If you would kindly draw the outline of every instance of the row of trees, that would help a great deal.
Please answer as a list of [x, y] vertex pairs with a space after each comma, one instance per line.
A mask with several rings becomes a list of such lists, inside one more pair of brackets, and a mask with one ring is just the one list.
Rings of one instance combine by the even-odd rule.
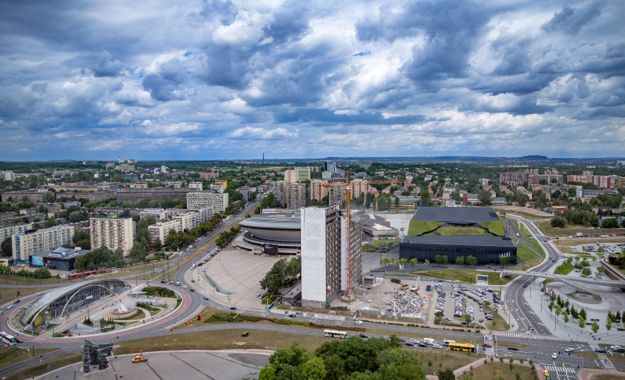
[[325, 343], [312, 354], [297, 346], [277, 350], [269, 359], [269, 364], [260, 371], [259, 380], [276, 380], [280, 379], [303, 380], [333, 380], [337, 379], [368, 380], [425, 380], [425, 374], [418, 359], [409, 351], [401, 347], [401, 341], [393, 335], [390, 340], [379, 338], [365, 340], [355, 337], [351, 337], [344, 340], [329, 342]]
[[107, 248], [103, 247], [94, 250], [84, 255], [77, 257], [75, 263], [75, 268], [78, 272], [97, 269], [105, 267], [111, 268], [115, 267], [118, 268], [124, 266], [124, 260], [123, 253], [120, 249], [113, 251]]
[[[170, 231], [170, 232], [166, 239], [165, 244], [170, 250], [178, 250], [192, 244], [198, 237], [203, 236], [217, 228], [223, 219], [222, 214], [215, 214], [210, 218], [208, 222], [202, 222], [196, 227], [190, 230], [180, 231]], [[160, 248], [157, 243], [156, 249]]]
[[[382, 257], [380, 260], [380, 265], [384, 267], [395, 264], [401, 267], [407, 264], [408, 265], [415, 267], [419, 264], [419, 260], [416, 258], [408, 259], [402, 258]], [[473, 266], [477, 265], [477, 261], [476, 257], [472, 256], [460, 256], [455, 259], [455, 265], [466, 265]], [[444, 255], [435, 255], [435, 263], [440, 264], [448, 264], [449, 262], [448, 256]], [[422, 262], [426, 265], [430, 265], [430, 261], [427, 259]]]
[[28, 271], [24, 269], [18, 270], [20, 271], [15, 272], [8, 266], [4, 265], [0, 265], [0, 274], [12, 274], [24, 277], [27, 277], [39, 279], [47, 279], [52, 277], [50, 271], [46, 268], [39, 268], [32, 271]]
[[286, 259], [282, 259], [275, 263], [271, 269], [260, 282], [261, 288], [266, 291], [265, 298], [271, 302], [279, 292], [281, 288], [288, 287], [294, 285], [298, 278], [301, 272], [301, 257], [295, 257], [288, 261]]
[[236, 225], [231, 227], [229, 230], [221, 232], [218, 236], [216, 240], [216, 244], [219, 248], [223, 248], [229, 244], [240, 231], [240, 225]]

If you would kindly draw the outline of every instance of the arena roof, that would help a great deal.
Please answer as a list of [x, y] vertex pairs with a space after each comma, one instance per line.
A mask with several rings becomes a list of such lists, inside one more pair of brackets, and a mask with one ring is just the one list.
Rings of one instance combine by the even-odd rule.
[[503, 248], [514, 248], [515, 246], [511, 239], [491, 236], [417, 236], [413, 237], [406, 237], [401, 243], [408, 243], [432, 245], [462, 246], [500, 247]]
[[299, 215], [295, 216], [286, 216], [277, 214], [275, 215], [255, 215], [249, 218], [243, 219], [239, 224], [243, 227], [253, 228], [272, 229], [299, 230], [301, 229]]
[[453, 224], [471, 224], [494, 221], [499, 221], [499, 218], [494, 210], [490, 208], [480, 207], [419, 207], [413, 216], [412, 220], [421, 220], [434, 221]]

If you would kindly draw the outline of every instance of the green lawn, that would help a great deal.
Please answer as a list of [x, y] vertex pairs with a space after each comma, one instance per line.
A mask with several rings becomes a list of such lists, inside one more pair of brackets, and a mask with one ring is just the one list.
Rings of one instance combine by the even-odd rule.
[[541, 263], [545, 256], [545, 252], [537, 241], [532, 238], [526, 238], [522, 243], [517, 246], [517, 264], [513, 269], [520, 270], [526, 270]]
[[429, 221], [421, 220], [411, 220], [410, 222], [407, 236], [411, 237], [414, 236], [420, 235], [424, 233], [432, 231], [444, 223], [438, 222]]
[[[31, 356], [33, 352], [29, 349], [26, 349], [14, 347], [5, 347], [0, 349], [0, 367], [3, 367], [7, 365], [18, 361], [23, 360]], [[35, 355], [43, 354], [52, 351], [49, 349], [35, 349]]]
[[535, 374], [530, 367], [515, 365], [511, 365], [508, 363], [503, 363], [496, 361], [494, 361], [466, 373], [458, 379], [465, 380], [476, 380], [489, 379], [493, 380], [502, 379], [508, 379], [531, 380], [535, 379]]
[[608, 235], [612, 234], [621, 235], [625, 235], [625, 228], [597, 228], [580, 225], [569, 225], [567, 224], [565, 228], [552, 227], [549, 221], [535, 222], [536, 225], [545, 235], [561, 237], [566, 236], [575, 236], [577, 232], [579, 232], [585, 235]]
[[437, 231], [440, 235], [445, 236], [482, 236], [487, 235], [486, 230], [478, 227], [456, 227], [446, 226], [438, 229]]
[[556, 268], [554, 273], [556, 274], [563, 275], [567, 275], [574, 270], [574, 264], [571, 262], [566, 261], [560, 265]]
[[389, 250], [395, 246], [399, 244], [399, 239], [388, 239], [386, 240], [374, 240], [369, 243], [363, 244], [363, 251], [368, 252], [376, 252], [381, 251], [385, 252]]
[[484, 275], [488, 275], [489, 279], [488, 281], [489, 285], [504, 285], [514, 278], [513, 276], [505, 276], [500, 278], [499, 274], [490, 272], [484, 272], [471, 269], [443, 269], [439, 270], [424, 270], [416, 272], [413, 274], [433, 277], [453, 281], [459, 281], [465, 283], [476, 284], [476, 274]]
[[505, 236], [505, 228], [503, 222], [499, 221], [491, 221], [493, 222], [488, 222], [480, 223], [480, 225], [489, 231], [489, 232], [498, 236]]

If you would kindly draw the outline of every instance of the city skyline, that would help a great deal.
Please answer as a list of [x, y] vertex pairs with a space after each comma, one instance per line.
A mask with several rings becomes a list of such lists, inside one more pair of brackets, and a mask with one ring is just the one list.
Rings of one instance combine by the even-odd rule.
[[4, 2], [0, 5], [0, 37], [2, 41], [0, 76], [4, 90], [0, 100], [0, 161], [42, 160], [111, 160], [118, 157], [142, 160], [180, 160], [259, 159], [263, 151], [269, 159], [344, 157], [410, 157], [463, 156], [510, 157], [538, 154], [554, 157], [620, 157], [625, 143], [625, 45], [622, 41], [625, 29], [620, 20], [625, 4], [616, 1], [490, 2], [486, 5], [477, 2], [343, 3], [301, 3], [243, 4], [217, 1], [180, 3], [152, 2], [148, 4], [48, 2], [44, 3]]

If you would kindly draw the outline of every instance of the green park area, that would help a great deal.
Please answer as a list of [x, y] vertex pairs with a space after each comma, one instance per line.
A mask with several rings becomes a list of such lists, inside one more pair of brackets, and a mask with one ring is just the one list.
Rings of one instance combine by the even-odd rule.
[[574, 270], [574, 264], [569, 260], [567, 260], [556, 268], [554, 273], [560, 275], [567, 275]]
[[374, 240], [370, 242], [363, 245], [363, 252], [386, 252], [395, 246], [399, 245], [399, 239], [387, 239], [383, 240]]
[[410, 222], [407, 236], [411, 237], [421, 235], [430, 232], [434, 230], [444, 223], [439, 222], [422, 220], [411, 220]]
[[446, 226], [438, 229], [436, 232], [442, 236], [484, 236], [488, 234], [486, 230], [478, 227], [464, 227]]
[[480, 223], [481, 226], [487, 230], [492, 234], [499, 236], [505, 236], [505, 230], [503, 222], [499, 221], [490, 221], [492, 222], [488, 222]]
[[466, 373], [458, 379], [462, 380], [472, 380], [493, 379], [491, 380], [502, 379], [529, 380], [537, 379], [535, 370], [528, 366], [515, 365], [496, 360], [494, 361], [474, 369]]

